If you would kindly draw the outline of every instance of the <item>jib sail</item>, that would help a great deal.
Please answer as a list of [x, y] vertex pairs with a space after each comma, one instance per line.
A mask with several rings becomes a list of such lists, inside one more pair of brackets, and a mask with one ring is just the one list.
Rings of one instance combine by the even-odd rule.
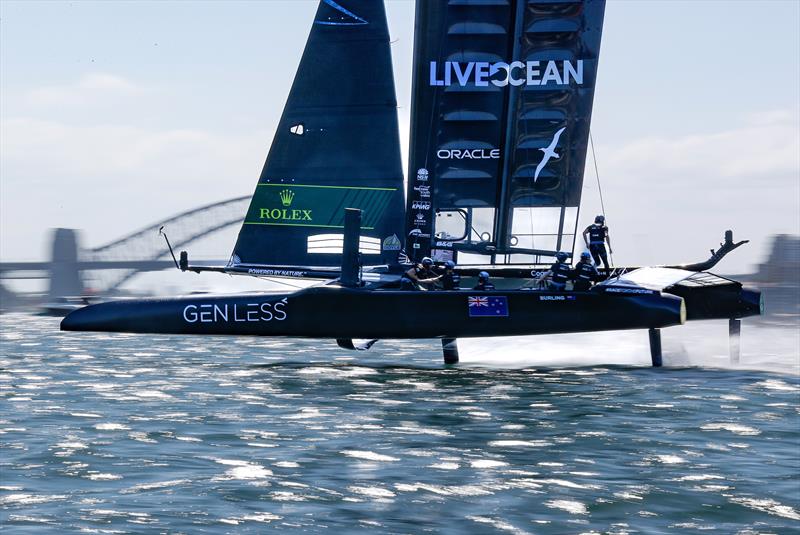
[[604, 11], [604, 0], [418, 0], [416, 28], [407, 227], [432, 238], [417, 248], [418, 254], [427, 254], [431, 247], [487, 255], [492, 263], [536, 262], [560, 249], [572, 250], [580, 200]]
[[396, 261], [403, 234], [403, 180], [400, 155], [396, 99], [384, 2], [372, 0], [321, 0], [310, 34], [275, 136], [232, 255], [231, 265], [336, 266], [340, 264], [345, 208], [360, 208], [363, 214], [361, 250], [365, 264], [380, 264]]

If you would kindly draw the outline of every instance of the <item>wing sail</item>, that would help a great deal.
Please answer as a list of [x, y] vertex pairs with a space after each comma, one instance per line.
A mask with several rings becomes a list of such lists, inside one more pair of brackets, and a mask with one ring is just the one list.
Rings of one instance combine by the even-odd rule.
[[[525, 250], [546, 252], [572, 245], [580, 201], [605, 4], [604, 0], [460, 0], [438, 1], [418, 0], [409, 170], [424, 170], [431, 193], [430, 200], [438, 216], [422, 231], [446, 240], [439, 227], [444, 213], [458, 210], [469, 227], [458, 244], [463, 249], [492, 255], [492, 262]], [[419, 183], [410, 182], [407, 227], [414, 228], [417, 216], [412, 203], [420, 200]]]
[[370, 243], [376, 242], [380, 245], [363, 248], [365, 262], [377, 265], [396, 261], [403, 230], [403, 184], [397, 116], [397, 108], [386, 16], [382, 0], [321, 0], [310, 34], [275, 136], [231, 257], [231, 265], [339, 266], [345, 208], [359, 208], [363, 211], [362, 236]]

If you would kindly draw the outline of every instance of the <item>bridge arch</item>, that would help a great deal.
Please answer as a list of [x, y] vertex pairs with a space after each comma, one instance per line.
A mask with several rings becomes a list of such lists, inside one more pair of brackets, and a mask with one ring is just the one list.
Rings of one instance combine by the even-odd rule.
[[[98, 247], [82, 251], [81, 259], [85, 261], [153, 261], [170, 256], [163, 238], [157, 233], [163, 225], [175, 250], [186, 246], [193, 242], [235, 225], [242, 224], [251, 195], [247, 195], [216, 202], [191, 209], [155, 223]], [[92, 278], [102, 282], [97, 290], [102, 293], [113, 292], [141, 271], [133, 269], [124, 269], [101, 275], [98, 270], [92, 270]]]

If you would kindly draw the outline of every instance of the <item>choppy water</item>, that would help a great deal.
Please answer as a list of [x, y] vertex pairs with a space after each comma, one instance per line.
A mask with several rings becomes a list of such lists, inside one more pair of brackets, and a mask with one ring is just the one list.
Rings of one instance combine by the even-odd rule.
[[724, 329], [715, 324], [686, 331], [689, 340], [666, 341], [665, 363], [692, 367], [653, 369], [619, 365], [647, 363], [646, 335], [609, 333], [582, 338], [551, 337], [463, 344], [465, 365], [444, 370], [436, 343], [381, 342], [367, 353], [347, 353], [329, 342], [256, 339], [59, 333], [56, 319], [8, 314], [0, 318], [0, 527], [3, 533], [79, 532], [114, 533], [262, 533], [266, 531], [398, 533], [695, 533], [710, 530], [725, 533], [792, 533], [800, 529], [800, 393], [798, 337], [794, 329], [745, 328], [743, 364], [725, 369], [697, 367], [706, 358], [715, 366], [724, 362]]

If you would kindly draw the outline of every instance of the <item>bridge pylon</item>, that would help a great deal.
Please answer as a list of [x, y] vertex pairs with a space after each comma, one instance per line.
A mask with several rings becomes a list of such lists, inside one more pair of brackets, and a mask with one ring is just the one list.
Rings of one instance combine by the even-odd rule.
[[48, 297], [51, 301], [61, 297], [84, 295], [84, 286], [78, 264], [78, 238], [77, 231], [73, 229], [58, 228], [53, 230], [52, 237], [50, 274], [50, 282], [48, 292]]

